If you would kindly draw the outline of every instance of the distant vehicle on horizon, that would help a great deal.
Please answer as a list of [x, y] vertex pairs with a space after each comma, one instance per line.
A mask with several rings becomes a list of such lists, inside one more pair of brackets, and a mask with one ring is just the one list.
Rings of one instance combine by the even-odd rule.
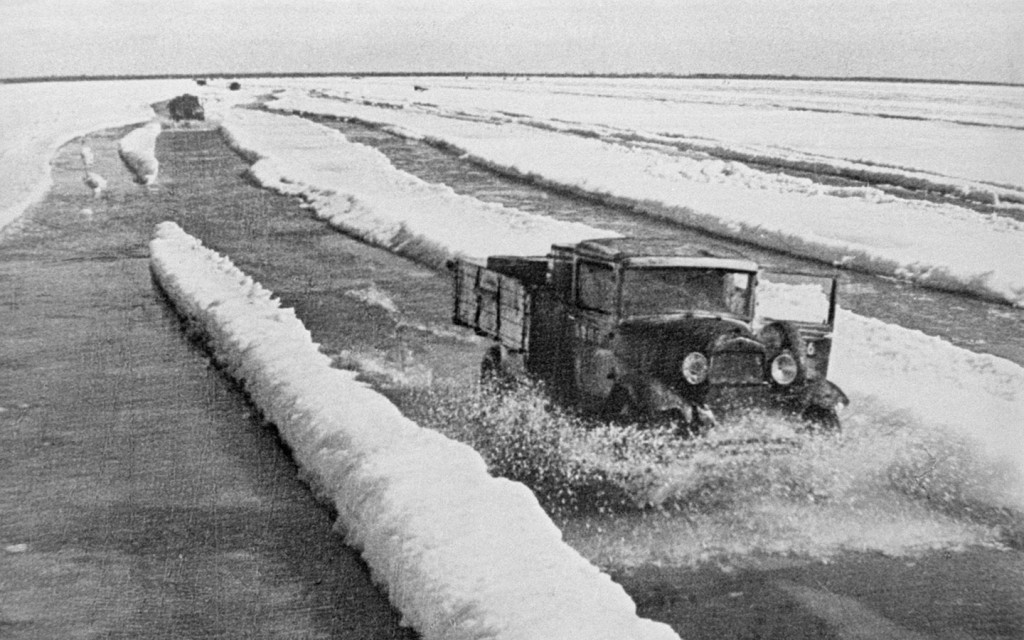
[[168, 104], [168, 108], [171, 118], [176, 121], [187, 120], [204, 120], [205, 116], [204, 109], [198, 97], [190, 94], [183, 94], [171, 100]]

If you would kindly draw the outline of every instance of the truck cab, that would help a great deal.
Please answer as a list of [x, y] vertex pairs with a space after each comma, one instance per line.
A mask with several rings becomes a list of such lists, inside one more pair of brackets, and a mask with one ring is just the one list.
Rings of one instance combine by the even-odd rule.
[[[687, 433], [702, 433], [723, 417], [754, 408], [775, 409], [798, 417], [819, 428], [838, 428], [838, 410], [848, 402], [842, 391], [826, 379], [835, 313], [836, 279], [797, 275], [784, 276], [770, 285], [776, 299], [761, 310], [758, 304], [760, 269], [756, 263], [728, 248], [683, 242], [676, 239], [607, 238], [553, 246], [547, 257], [491, 257], [484, 266], [461, 261], [456, 267], [455, 321], [495, 339], [482, 368], [485, 374], [503, 376], [529, 375], [545, 382], [551, 394], [561, 402], [609, 419], [670, 421]], [[815, 312], [796, 304], [795, 319], [785, 319], [787, 291], [819, 308]]]

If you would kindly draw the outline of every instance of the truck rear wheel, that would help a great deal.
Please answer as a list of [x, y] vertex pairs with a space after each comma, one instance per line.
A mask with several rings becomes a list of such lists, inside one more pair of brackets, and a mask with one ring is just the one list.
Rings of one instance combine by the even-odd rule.
[[501, 364], [501, 351], [499, 346], [492, 346], [486, 352], [481, 362], [480, 375], [481, 382], [486, 383], [492, 383], [497, 382], [500, 376]]
[[494, 385], [506, 388], [518, 384], [524, 375], [522, 363], [522, 357], [518, 354], [506, 354], [500, 345], [494, 345], [487, 350], [481, 362], [480, 375], [481, 384]]

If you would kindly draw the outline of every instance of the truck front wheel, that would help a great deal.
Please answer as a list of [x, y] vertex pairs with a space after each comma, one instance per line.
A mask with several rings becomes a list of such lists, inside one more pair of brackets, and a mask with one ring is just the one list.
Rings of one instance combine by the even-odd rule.
[[819, 406], [812, 405], [804, 410], [801, 416], [802, 420], [807, 424], [810, 430], [821, 432], [836, 432], [840, 430], [840, 421], [838, 415], [835, 410]]
[[619, 419], [635, 417], [635, 413], [632, 399], [627, 389], [620, 385], [615, 385], [609, 395], [601, 405], [599, 412], [601, 420], [611, 421]]
[[684, 410], [675, 407], [665, 414], [668, 419], [669, 424], [673, 425], [676, 434], [684, 438], [691, 438], [704, 436], [713, 428], [717, 426], [717, 421], [712, 412], [706, 405], [692, 405]]

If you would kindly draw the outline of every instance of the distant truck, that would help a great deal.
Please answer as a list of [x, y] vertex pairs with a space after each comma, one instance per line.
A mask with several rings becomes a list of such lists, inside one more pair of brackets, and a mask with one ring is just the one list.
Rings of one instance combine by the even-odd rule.
[[176, 121], [187, 120], [204, 120], [205, 116], [204, 109], [198, 97], [190, 94], [183, 94], [172, 99], [168, 104], [168, 108], [171, 118]]
[[449, 264], [454, 274], [454, 322], [495, 340], [480, 365], [483, 377], [507, 380], [528, 376], [542, 381], [558, 401], [604, 418], [672, 423], [685, 435], [702, 434], [724, 416], [757, 408], [778, 411], [805, 421], [812, 429], [839, 429], [838, 411], [849, 402], [845, 394], [827, 378], [838, 286], [835, 278], [801, 274], [781, 275], [777, 278], [820, 301], [819, 310], [809, 317], [805, 310], [795, 319], [754, 317], [760, 266], [737, 252], [723, 247], [690, 244], [673, 239], [612, 238], [553, 245], [547, 257], [492, 256], [485, 261], [458, 259]]

